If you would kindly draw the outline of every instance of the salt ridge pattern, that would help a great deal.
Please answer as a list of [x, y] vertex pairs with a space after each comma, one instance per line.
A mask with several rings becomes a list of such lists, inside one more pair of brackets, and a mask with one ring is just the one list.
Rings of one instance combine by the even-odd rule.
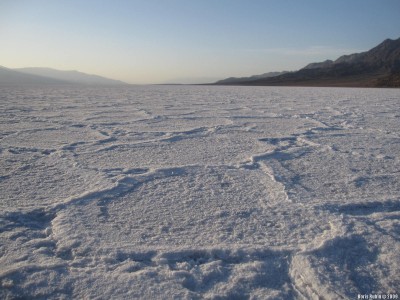
[[58, 299], [82, 298], [99, 299], [177, 299], [343, 299], [354, 298], [359, 294], [400, 292], [400, 135], [400, 91], [395, 89], [351, 89], [329, 88], [166, 86], [134, 86], [130, 87], [61, 87], [0, 88], [0, 191], [0, 297]]

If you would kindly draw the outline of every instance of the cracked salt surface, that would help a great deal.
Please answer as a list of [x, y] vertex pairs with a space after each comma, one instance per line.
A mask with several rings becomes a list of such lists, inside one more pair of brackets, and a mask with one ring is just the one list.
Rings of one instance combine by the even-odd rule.
[[139, 298], [146, 299], [197, 299], [201, 298], [252, 299], [353, 299], [359, 294], [398, 293], [400, 285], [400, 135], [400, 91], [395, 89], [373, 89], [237, 87], [148, 86], [113, 88], [19, 88], [1, 87], [0, 134], [0, 297], [5, 299], [22, 298], [58, 299], [84, 298], [97, 299]]

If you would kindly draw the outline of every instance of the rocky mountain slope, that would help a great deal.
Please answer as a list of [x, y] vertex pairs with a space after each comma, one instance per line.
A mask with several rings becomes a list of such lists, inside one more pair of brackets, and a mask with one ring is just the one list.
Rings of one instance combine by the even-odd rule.
[[284, 86], [326, 86], [371, 87], [400, 87], [400, 38], [395, 40], [387, 39], [377, 46], [368, 51], [364, 52], [341, 56], [334, 61], [328, 60], [318, 63], [312, 63], [296, 72], [288, 73], [274, 77], [258, 79], [232, 83], [222, 83], [218, 82], [215, 84], [261, 85]]
[[284, 74], [289, 72], [287, 71], [284, 71], [280, 72], [270, 72], [258, 75], [254, 75], [249, 77], [231, 77], [218, 81], [217, 80], [217, 84], [234, 83], [245, 82], [255, 80], [283, 75]]

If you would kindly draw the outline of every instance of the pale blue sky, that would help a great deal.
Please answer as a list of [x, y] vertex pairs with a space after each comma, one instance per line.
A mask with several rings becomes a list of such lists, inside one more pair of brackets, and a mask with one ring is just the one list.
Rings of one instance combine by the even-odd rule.
[[160, 83], [176, 81], [184, 82], [213, 80], [233, 76], [247, 76], [271, 71], [296, 70], [310, 62], [336, 58], [341, 55], [367, 50], [388, 38], [400, 38], [400, 0], [249, 0], [152, 0], [140, 1], [48, 0], [0, 0], [0, 65], [11, 68], [24, 67], [48, 67], [67, 70], [73, 69], [118, 79], [131, 83]]

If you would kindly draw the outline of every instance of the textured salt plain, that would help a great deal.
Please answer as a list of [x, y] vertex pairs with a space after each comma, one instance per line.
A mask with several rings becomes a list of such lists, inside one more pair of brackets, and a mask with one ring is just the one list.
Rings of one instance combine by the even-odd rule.
[[266, 299], [355, 298], [359, 294], [400, 292], [400, 90], [378, 89], [148, 86], [119, 88], [1, 88], [0, 211], [0, 298], [95, 299], [141, 298], [146, 299]]

